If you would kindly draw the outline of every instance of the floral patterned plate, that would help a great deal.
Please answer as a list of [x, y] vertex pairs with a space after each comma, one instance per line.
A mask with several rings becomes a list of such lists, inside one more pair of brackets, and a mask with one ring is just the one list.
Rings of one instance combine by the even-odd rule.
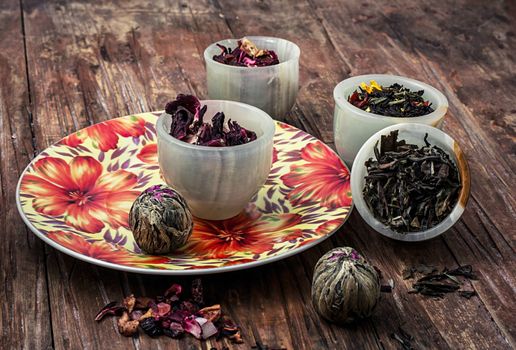
[[343, 224], [349, 215], [352, 204], [348, 169], [334, 151], [312, 136], [287, 124], [277, 122], [274, 143], [273, 165], [267, 182], [242, 213], [231, 219], [215, 222], [196, 220], [193, 233], [185, 248], [168, 255], [147, 255], [138, 248], [128, 227], [128, 213], [134, 200], [145, 188], [162, 182], [157, 161], [155, 122], [159, 113], [145, 113], [114, 119], [91, 126], [66, 137], [37, 156], [25, 170], [20, 179], [17, 190], [17, 205], [23, 219], [33, 232], [47, 243], [69, 255], [99, 265], [125, 271], [154, 274], [201, 274], [243, 269], [282, 259], [305, 250], [327, 238]]

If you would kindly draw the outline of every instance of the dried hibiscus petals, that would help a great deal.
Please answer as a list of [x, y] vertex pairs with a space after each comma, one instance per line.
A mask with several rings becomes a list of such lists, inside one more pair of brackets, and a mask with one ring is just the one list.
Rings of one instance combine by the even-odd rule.
[[205, 307], [202, 284], [199, 278], [192, 282], [189, 298], [184, 298], [183, 289], [180, 284], [174, 284], [166, 290], [163, 296], [158, 296], [154, 298], [129, 296], [124, 299], [120, 307], [115, 301], [108, 304], [96, 315], [95, 320], [99, 321], [106, 315], [122, 316], [117, 321], [119, 333], [128, 337], [137, 334], [139, 326], [147, 335], [154, 337], [162, 335], [177, 338], [188, 333], [199, 339], [207, 339], [213, 336], [218, 338], [225, 337], [236, 343], [243, 342], [240, 333], [240, 328], [228, 317], [222, 313], [220, 304]]
[[[218, 112], [212, 117], [211, 124], [203, 121], [204, 115], [207, 109], [206, 105], [201, 107], [200, 101], [195, 96], [189, 95], [179, 94], [174, 101], [167, 103], [164, 111], [172, 116], [172, 120], [170, 130], [170, 135], [180, 140], [193, 144], [205, 146], [220, 147], [244, 144], [255, 140], [257, 137], [255, 133], [242, 127], [235, 121], [228, 120], [227, 125], [227, 129], [224, 125], [225, 116], [223, 112]], [[178, 294], [182, 291], [179, 290]]]
[[238, 41], [238, 45], [236, 48], [232, 49], [219, 44], [216, 45], [223, 51], [218, 55], [214, 55], [213, 60], [220, 63], [236, 66], [251, 67], [269, 66], [279, 64], [279, 60], [277, 54], [272, 50], [258, 49], [256, 45], [247, 38], [243, 38]]

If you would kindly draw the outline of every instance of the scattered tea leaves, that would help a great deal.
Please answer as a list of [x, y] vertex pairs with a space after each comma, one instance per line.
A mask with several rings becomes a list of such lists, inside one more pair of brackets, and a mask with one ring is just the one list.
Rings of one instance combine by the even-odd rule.
[[428, 114], [434, 111], [430, 102], [423, 99], [424, 90], [417, 91], [413, 91], [398, 84], [393, 84], [387, 87], [380, 86], [373, 79], [369, 86], [363, 82], [358, 88], [358, 90], [348, 97], [348, 101], [355, 106], [367, 112], [392, 117], [416, 117]]
[[468, 299], [469, 299], [477, 294], [476, 291], [460, 291], [458, 292], [460, 296], [465, 298]]
[[256, 45], [247, 38], [243, 38], [238, 41], [238, 45], [236, 48], [232, 49], [219, 44], [216, 45], [223, 51], [218, 55], [214, 55], [213, 60], [224, 64], [236, 66], [252, 67], [269, 66], [279, 64], [279, 60], [277, 54], [272, 50], [258, 49]]
[[[478, 279], [474, 273], [471, 265], [464, 265], [453, 270], [449, 270], [445, 267], [441, 273], [436, 273], [437, 269], [434, 267], [427, 267], [418, 269], [417, 267], [413, 267], [406, 269], [403, 273], [404, 279], [413, 278], [416, 272], [422, 274], [423, 276], [417, 279], [413, 285], [413, 289], [408, 293], [415, 293], [438, 298], [442, 298], [445, 294], [458, 291], [459, 295], [468, 299], [477, 294], [475, 291], [468, 291], [460, 290], [462, 283], [457, 277], [460, 276], [469, 279]], [[409, 276], [407, 272], [410, 272], [410, 277], [405, 278], [405, 276]]]
[[461, 187], [460, 179], [457, 167], [446, 152], [436, 146], [431, 146], [426, 140], [428, 135], [424, 138], [426, 145], [421, 147], [412, 144], [408, 144], [403, 140], [398, 141], [398, 129], [387, 135], [381, 135], [380, 151], [377, 143], [374, 147], [375, 159], [371, 158], [364, 163], [367, 169], [363, 191], [364, 199], [375, 217], [395, 231], [401, 233], [416, 232], [426, 230], [438, 224], [446, 218], [456, 204]]

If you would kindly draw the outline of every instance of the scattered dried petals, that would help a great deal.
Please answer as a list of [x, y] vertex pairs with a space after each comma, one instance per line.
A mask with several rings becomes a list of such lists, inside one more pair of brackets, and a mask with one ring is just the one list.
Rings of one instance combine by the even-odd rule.
[[239, 327], [228, 317], [222, 314], [221, 306], [217, 304], [200, 309], [204, 303], [202, 283], [199, 279], [192, 281], [191, 294], [191, 299], [181, 300], [182, 287], [177, 284], [172, 285], [163, 295], [154, 298], [140, 297], [136, 298], [132, 295], [122, 300], [125, 306], [116, 306], [117, 302], [108, 303], [97, 315], [96, 320], [101, 319], [105, 314], [122, 316], [118, 319], [118, 328], [121, 335], [130, 336], [138, 332], [139, 325], [146, 334], [152, 337], [163, 335], [175, 338], [182, 336], [186, 331], [198, 339], [207, 339], [215, 335], [219, 337], [227, 337], [234, 342], [242, 342]]

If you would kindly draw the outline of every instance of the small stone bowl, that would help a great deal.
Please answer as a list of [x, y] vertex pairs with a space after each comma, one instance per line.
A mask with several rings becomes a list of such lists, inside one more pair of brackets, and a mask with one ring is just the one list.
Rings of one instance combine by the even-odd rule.
[[[382, 235], [401, 241], [421, 241], [430, 239], [440, 235], [449, 229], [459, 220], [465, 209], [469, 197], [470, 189], [470, 177], [468, 165], [465, 157], [457, 142], [444, 132], [434, 127], [422, 124], [404, 123], [387, 127], [376, 133], [368, 139], [360, 149], [355, 159], [351, 173], [351, 187], [353, 199], [355, 206], [366, 223]], [[427, 230], [417, 232], [399, 233], [395, 231], [375, 218], [366, 203], [363, 197], [364, 178], [367, 174], [365, 163], [368, 159], [375, 157], [374, 152], [374, 146], [376, 142], [380, 140], [382, 135], [387, 135], [394, 130], [399, 130], [398, 140], [404, 140], [408, 143], [415, 144], [419, 146], [424, 146], [424, 134], [428, 133], [428, 142], [439, 147], [449, 155], [451, 159], [457, 166], [462, 184], [462, 188], [455, 206], [447, 217], [441, 222], [435, 226]]]
[[207, 105], [207, 111], [204, 119], [211, 122], [211, 116], [220, 111], [225, 113], [225, 125], [229, 119], [236, 121], [243, 127], [256, 133], [257, 139], [246, 144], [226, 147], [213, 147], [193, 145], [175, 138], [169, 134], [171, 122], [171, 115], [165, 113], [160, 116], [157, 122], [158, 148], [158, 156], [161, 172], [167, 184], [183, 195], [194, 215], [200, 218], [212, 220], [223, 220], [237, 215], [257, 192], [267, 179], [272, 164], [273, 138], [275, 131], [275, 123], [267, 113], [255, 107], [234, 101], [204, 100], [200, 105]]
[[[357, 153], [365, 141], [376, 132], [390, 125], [402, 123], [417, 123], [440, 127], [448, 108], [448, 102], [446, 98], [440, 91], [429, 85], [419, 81], [405, 77], [385, 74], [371, 74], [352, 77], [340, 82], [334, 89], [333, 93], [335, 102], [334, 119], [334, 124], [333, 128], [336, 148], [339, 154], [348, 166], [351, 166]], [[348, 98], [359, 86], [363, 82], [369, 85], [371, 80], [375, 80], [379, 85], [386, 86], [397, 83], [414, 91], [424, 90], [423, 98], [431, 102], [435, 112], [422, 116], [406, 118], [384, 116], [364, 111], [348, 102]]]
[[300, 50], [297, 45], [285, 39], [261, 36], [247, 36], [247, 38], [256, 44], [258, 48], [263, 49], [274, 50], [278, 56], [280, 63], [276, 65], [261, 67], [245, 67], [226, 65], [213, 60], [213, 56], [221, 53], [221, 49], [215, 44], [220, 44], [230, 48], [235, 48], [239, 39], [228, 39], [219, 41], [208, 46], [204, 52], [204, 58], [206, 63], [208, 95], [211, 99], [231, 100], [246, 103], [258, 107], [277, 120], [284, 120], [285, 116], [292, 108], [295, 102], [298, 91]]

